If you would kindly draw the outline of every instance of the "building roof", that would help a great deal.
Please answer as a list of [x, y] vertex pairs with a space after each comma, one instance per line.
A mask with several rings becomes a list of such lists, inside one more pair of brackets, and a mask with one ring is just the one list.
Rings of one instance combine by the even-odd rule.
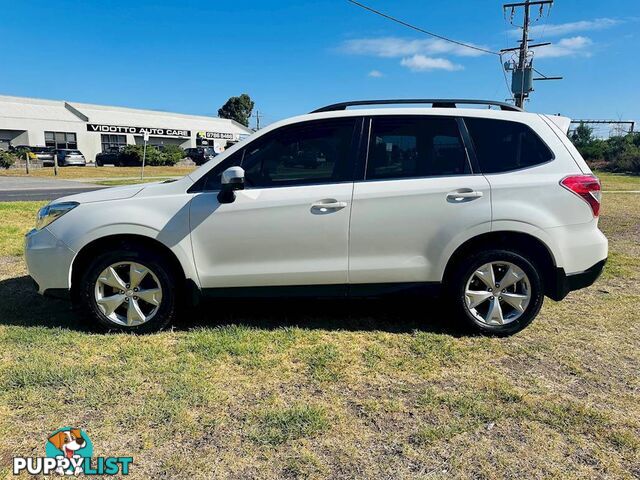
[[71, 101], [38, 99], [23, 97], [4, 96], [0, 95], [0, 116], [4, 117], [77, 122], [84, 122], [111, 125], [119, 125], [143, 127], [155, 127], [198, 130], [207, 130], [225, 128], [230, 131], [252, 133], [250, 129], [232, 120], [199, 115], [192, 115], [161, 111], [81, 103]]
[[27, 98], [6, 96], [0, 96], [0, 116], [7, 118], [26, 119], [53, 120], [71, 122], [82, 122], [82, 120], [64, 106], [65, 102]]

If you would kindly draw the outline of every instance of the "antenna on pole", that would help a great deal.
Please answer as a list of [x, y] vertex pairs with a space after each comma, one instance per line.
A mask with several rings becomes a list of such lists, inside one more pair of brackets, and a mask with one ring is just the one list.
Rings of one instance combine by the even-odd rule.
[[516, 106], [520, 108], [524, 108], [524, 102], [533, 90], [533, 80], [557, 80], [563, 77], [548, 77], [544, 75], [534, 79], [533, 74], [534, 70], [538, 73], [533, 67], [533, 51], [529, 50], [532, 48], [545, 46], [551, 44], [549, 42], [534, 44], [530, 44], [529, 31], [531, 20], [530, 6], [539, 6], [539, 16], [542, 16], [545, 5], [549, 5], [549, 9], [555, 0], [526, 0], [522, 2], [503, 4], [503, 11], [511, 10], [511, 21], [513, 21], [515, 9], [522, 7], [524, 12], [522, 30], [522, 36], [519, 47], [502, 49], [500, 53], [513, 52], [518, 52], [517, 61], [513, 60], [505, 63], [504, 66], [505, 70], [512, 72], [511, 90], [514, 96]]

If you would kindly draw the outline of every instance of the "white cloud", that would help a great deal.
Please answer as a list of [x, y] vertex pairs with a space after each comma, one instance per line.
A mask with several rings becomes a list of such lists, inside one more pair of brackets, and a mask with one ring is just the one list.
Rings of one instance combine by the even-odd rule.
[[590, 56], [591, 54], [589, 48], [593, 43], [588, 37], [580, 36], [574, 36], [576, 37], [565, 38], [560, 40], [552, 45], [541, 47], [536, 50], [535, 58], [553, 58], [569, 56]]
[[[573, 33], [585, 31], [603, 30], [624, 23], [622, 20], [607, 18], [599, 18], [592, 20], [585, 20], [560, 24], [542, 24], [536, 25], [530, 28], [530, 34], [532, 38], [542, 35], [545, 37], [550, 37], [567, 35]], [[514, 36], [521, 36], [521, 29], [514, 29], [509, 32]]]
[[434, 58], [425, 56], [420, 54], [417, 54], [412, 56], [403, 58], [401, 61], [401, 65], [415, 72], [422, 71], [440, 70], [453, 71], [460, 70], [464, 68], [462, 65], [454, 64], [450, 60], [442, 58]]
[[369, 77], [378, 78], [380, 78], [384, 76], [382, 72], [378, 70], [371, 70], [368, 74]]
[[[403, 57], [420, 54], [423, 55], [437, 55], [448, 54], [458, 56], [465, 56], [476, 57], [484, 54], [483, 52], [471, 49], [438, 39], [410, 39], [395, 37], [379, 37], [377, 38], [364, 38], [347, 40], [341, 45], [340, 50], [349, 54], [366, 55], [391, 58], [398, 57]], [[482, 46], [474, 45], [483, 48]]]

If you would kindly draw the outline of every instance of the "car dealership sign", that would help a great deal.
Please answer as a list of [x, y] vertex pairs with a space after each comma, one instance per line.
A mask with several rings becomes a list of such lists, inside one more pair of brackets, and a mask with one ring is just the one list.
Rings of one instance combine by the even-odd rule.
[[147, 134], [153, 136], [186, 137], [191, 137], [191, 131], [187, 130], [164, 128], [137, 127], [97, 124], [93, 124], [89, 123], [87, 126], [87, 131], [101, 133], [124, 134], [137, 134], [142, 135]]

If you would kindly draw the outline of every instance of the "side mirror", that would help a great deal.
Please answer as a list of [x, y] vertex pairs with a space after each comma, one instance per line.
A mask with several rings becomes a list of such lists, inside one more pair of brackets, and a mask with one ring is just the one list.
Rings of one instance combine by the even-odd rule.
[[237, 190], [241, 190], [245, 188], [245, 170], [238, 166], [230, 167], [223, 172], [221, 178], [221, 188], [217, 198], [221, 204], [234, 202], [236, 197], [235, 192]]

